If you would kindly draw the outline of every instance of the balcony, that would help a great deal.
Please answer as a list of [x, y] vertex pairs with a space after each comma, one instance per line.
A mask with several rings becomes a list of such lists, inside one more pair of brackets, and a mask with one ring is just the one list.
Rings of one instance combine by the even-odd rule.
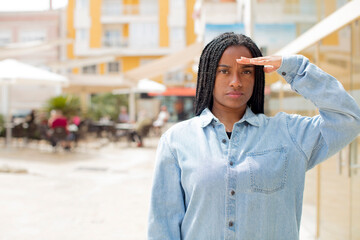
[[101, 22], [104, 24], [125, 23], [136, 22], [157, 22], [158, 16], [158, 4], [149, 2], [145, 3], [137, 4], [123, 4], [119, 1], [104, 1], [102, 8], [102, 13]]
[[115, 39], [110, 39], [104, 38], [102, 44], [103, 47], [106, 48], [127, 48], [129, 46], [128, 39], [129, 38]]

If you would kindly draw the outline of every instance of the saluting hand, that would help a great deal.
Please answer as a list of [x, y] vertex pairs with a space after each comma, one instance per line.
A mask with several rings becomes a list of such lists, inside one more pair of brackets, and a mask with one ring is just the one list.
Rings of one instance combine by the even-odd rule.
[[282, 61], [282, 57], [280, 56], [266, 56], [264, 57], [251, 58], [241, 57], [240, 59], [236, 59], [237, 63], [242, 64], [247, 64], [260, 65], [264, 66], [264, 72], [266, 73], [270, 73], [275, 71], [279, 68], [280, 68]]

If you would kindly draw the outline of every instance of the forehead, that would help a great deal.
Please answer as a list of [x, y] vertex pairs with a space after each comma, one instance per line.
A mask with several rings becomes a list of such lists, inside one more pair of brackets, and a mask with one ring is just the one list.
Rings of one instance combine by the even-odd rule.
[[234, 59], [240, 59], [238, 58], [243, 57], [252, 58], [252, 57], [251, 53], [247, 47], [243, 46], [231, 46], [226, 49], [225, 50], [219, 62], [219, 63], [231, 61], [232, 62], [236, 60]]

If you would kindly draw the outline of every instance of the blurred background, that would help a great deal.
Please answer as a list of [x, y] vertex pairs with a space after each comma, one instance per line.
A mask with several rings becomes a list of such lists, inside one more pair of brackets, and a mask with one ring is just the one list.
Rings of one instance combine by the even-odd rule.
[[[58, 223], [47, 229], [50, 239], [85, 237], [91, 239], [145, 239], [146, 220], [153, 162], [157, 142], [162, 132], [175, 123], [193, 117], [193, 104], [195, 93], [197, 68], [200, 54], [205, 44], [221, 33], [231, 31], [248, 35], [258, 44], [264, 55], [302, 54], [324, 70], [337, 78], [348, 92], [360, 103], [360, 0], [32, 0], [0, 0], [0, 162], [3, 193], [3, 201], [9, 208], [0, 220], [0, 230], [5, 234], [3, 239], [46, 239], [43, 226], [48, 222]], [[305, 190], [301, 239], [360, 240], [360, 166], [357, 139], [330, 159], [308, 172]], [[282, 111], [310, 116], [319, 114], [313, 104], [295, 93], [277, 73], [266, 74], [265, 99], [265, 113], [270, 116]], [[47, 175], [55, 186], [64, 186], [64, 189], [46, 185], [35, 176], [43, 171], [54, 174]], [[76, 201], [79, 188], [88, 197], [102, 196], [93, 201]], [[84, 183], [63, 185], [67, 181], [78, 177], [86, 171]], [[125, 190], [115, 193], [98, 190], [105, 185], [110, 188], [121, 185]], [[38, 215], [49, 201], [53, 203], [48, 215]], [[49, 199], [39, 199], [33, 196], [44, 191], [49, 191]], [[115, 210], [134, 216], [129, 219], [119, 217]], [[71, 233], [64, 231], [72, 226], [83, 227]], [[72, 214], [73, 208], [84, 206], [83, 211]], [[109, 172], [121, 173], [121, 178], [109, 176]], [[57, 215], [60, 210], [69, 211], [66, 215]], [[140, 164], [142, 171], [131, 174]], [[60, 196], [66, 199], [62, 202], [55, 200]], [[20, 206], [24, 211], [13, 214]], [[95, 188], [86, 188], [91, 181]], [[122, 176], [129, 181], [125, 187]], [[114, 196], [123, 200], [110, 201]], [[68, 178], [58, 178], [65, 172]], [[59, 168], [53, 162], [64, 164]], [[74, 197], [76, 205], [70, 204]], [[29, 186], [38, 186], [37, 191]], [[105, 201], [107, 208], [100, 204]], [[26, 173], [19, 178], [18, 173]]]

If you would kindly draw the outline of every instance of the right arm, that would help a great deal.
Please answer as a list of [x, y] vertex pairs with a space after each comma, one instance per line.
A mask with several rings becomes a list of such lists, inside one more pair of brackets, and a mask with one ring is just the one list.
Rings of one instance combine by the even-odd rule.
[[181, 240], [181, 224], [185, 213], [184, 192], [181, 183], [181, 170], [176, 159], [170, 149], [165, 135], [161, 137], [157, 151], [155, 170], [152, 189], [150, 207], [148, 226], [148, 240]]

